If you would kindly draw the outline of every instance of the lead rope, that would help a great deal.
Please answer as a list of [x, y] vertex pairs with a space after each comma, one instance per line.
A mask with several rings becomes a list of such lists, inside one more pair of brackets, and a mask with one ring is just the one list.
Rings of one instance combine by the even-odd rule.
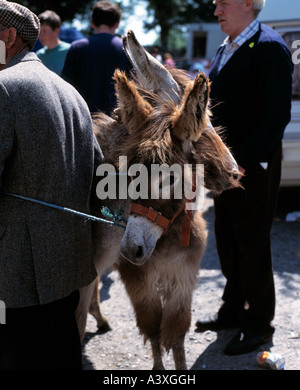
[[[121, 228], [126, 229], [126, 225], [127, 221], [121, 214], [121, 208], [118, 212], [114, 212], [108, 209], [103, 207], [101, 211], [104, 215], [110, 218], [114, 219], [114, 221], [111, 221], [97, 217], [84, 213], [68, 208], [60, 206], [50, 203], [32, 198], [24, 196], [18, 194], [8, 193], [3, 193], [6, 195], [38, 204], [49, 207], [80, 216], [93, 221], [106, 223], [110, 225], [116, 226]], [[117, 223], [121, 221], [125, 223], [125, 225]]]

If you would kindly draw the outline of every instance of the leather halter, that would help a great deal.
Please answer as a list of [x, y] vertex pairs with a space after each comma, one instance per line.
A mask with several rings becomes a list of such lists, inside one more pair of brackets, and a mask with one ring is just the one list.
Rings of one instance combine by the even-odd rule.
[[158, 212], [151, 208], [148, 208], [142, 205], [134, 203], [132, 203], [131, 208], [131, 212], [142, 216], [147, 218], [153, 222], [157, 223], [160, 226], [166, 231], [169, 227], [172, 221], [163, 216]]
[[172, 219], [168, 219], [152, 208], [148, 208], [140, 204], [132, 203], [131, 208], [131, 212], [142, 216], [147, 218], [152, 221], [156, 223], [164, 229], [164, 233], [166, 233], [170, 226], [181, 213], [185, 212], [184, 219], [182, 225], [181, 242], [181, 246], [189, 246], [190, 236], [190, 228], [193, 212], [190, 210], [185, 210], [185, 201], [182, 206], [174, 215]]
[[[190, 243], [190, 233], [191, 223], [193, 216], [193, 210], [186, 210], [185, 207], [187, 202], [192, 202], [186, 198], [181, 207], [174, 215], [171, 219], [168, 219], [162, 215], [162, 214], [151, 208], [148, 208], [140, 204], [132, 203], [131, 208], [131, 212], [142, 216], [147, 218], [152, 221], [156, 223], [164, 229], [164, 235], [178, 216], [184, 211], [184, 218], [182, 223], [181, 240], [180, 246], [188, 247]], [[196, 177], [194, 174], [193, 177], [192, 191], [196, 191]]]

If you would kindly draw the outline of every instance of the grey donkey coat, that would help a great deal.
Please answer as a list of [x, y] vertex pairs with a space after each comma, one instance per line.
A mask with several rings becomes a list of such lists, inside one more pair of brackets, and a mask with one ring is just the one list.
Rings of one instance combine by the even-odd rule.
[[22, 307], [39, 304], [45, 304], [62, 298], [81, 287], [90, 283], [96, 276], [92, 258], [92, 223], [80, 217], [50, 208], [7, 196], [4, 192], [16, 193], [70, 208], [89, 214], [94, 193], [94, 173], [103, 156], [93, 134], [90, 113], [84, 100], [72, 86], [50, 71], [41, 63], [34, 53], [27, 52], [16, 55], [0, 73], [0, 188], [2, 193], [0, 197], [0, 300], [4, 301], [7, 307]]

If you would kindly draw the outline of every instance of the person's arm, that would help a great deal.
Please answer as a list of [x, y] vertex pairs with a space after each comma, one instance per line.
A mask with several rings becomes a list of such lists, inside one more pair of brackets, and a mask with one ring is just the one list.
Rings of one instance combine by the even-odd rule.
[[13, 147], [14, 139], [14, 116], [11, 105], [14, 103], [10, 101], [9, 95], [5, 87], [0, 82], [0, 189], [2, 189], [2, 177], [6, 162], [11, 153]]

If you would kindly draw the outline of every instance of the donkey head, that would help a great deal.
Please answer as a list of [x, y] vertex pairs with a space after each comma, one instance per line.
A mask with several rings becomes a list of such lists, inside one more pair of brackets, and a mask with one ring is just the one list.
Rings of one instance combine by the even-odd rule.
[[[129, 81], [123, 72], [116, 70], [115, 76], [118, 105], [117, 114], [120, 121], [128, 128], [128, 135], [122, 147], [122, 154], [127, 156], [128, 165], [140, 164], [144, 167], [146, 174], [140, 185], [146, 188], [146, 196], [135, 201], [121, 244], [120, 251], [123, 257], [136, 264], [144, 264], [151, 256], [159, 239], [175, 220], [180, 220], [184, 214], [188, 194], [183, 189], [192, 189], [198, 177], [197, 164], [203, 164], [205, 186], [213, 190], [220, 191], [228, 188], [234, 184], [233, 173], [237, 171], [237, 166], [229, 151], [211, 126], [208, 109], [210, 85], [204, 74], [200, 74], [192, 81], [185, 79], [186, 84], [179, 83], [174, 76], [140, 46], [133, 33], [129, 32], [124, 41], [124, 48], [136, 71], [137, 81]], [[161, 175], [154, 175], [156, 167], [168, 167]], [[134, 182], [133, 171], [129, 169], [129, 175]], [[161, 196], [167, 189], [168, 197]]]

